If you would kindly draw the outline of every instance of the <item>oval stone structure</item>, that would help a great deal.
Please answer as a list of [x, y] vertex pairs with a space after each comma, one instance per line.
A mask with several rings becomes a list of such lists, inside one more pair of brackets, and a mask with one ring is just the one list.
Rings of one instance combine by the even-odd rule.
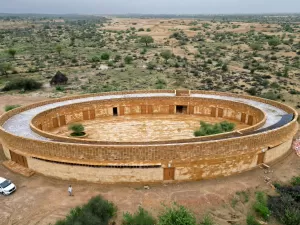
[[[193, 91], [183, 90], [145, 90], [141, 91], [113, 92], [76, 96], [54, 99], [18, 108], [3, 114], [0, 119], [0, 137], [6, 157], [34, 171], [45, 175], [64, 179], [81, 180], [104, 183], [137, 182], [186, 181], [214, 178], [222, 176], [227, 176], [252, 169], [263, 163], [272, 163], [289, 153], [293, 138], [298, 129], [297, 119], [298, 115], [294, 109], [281, 103], [256, 97], [219, 92]], [[194, 137], [188, 134], [194, 129], [191, 124], [204, 118], [212, 122], [218, 122], [226, 120], [238, 124], [237, 129], [231, 132], [203, 137]], [[67, 129], [68, 125], [77, 122], [88, 124], [98, 124], [91, 135], [81, 138], [70, 137], [57, 131]], [[143, 128], [151, 125], [155, 126], [153, 130]], [[182, 121], [194, 120], [188, 123]]]

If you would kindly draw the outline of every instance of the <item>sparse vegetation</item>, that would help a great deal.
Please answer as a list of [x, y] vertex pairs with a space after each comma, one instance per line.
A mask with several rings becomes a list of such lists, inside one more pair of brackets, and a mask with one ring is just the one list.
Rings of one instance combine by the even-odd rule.
[[26, 78], [17, 78], [19, 79], [12, 80], [7, 83], [2, 90], [5, 91], [17, 90], [28, 91], [36, 90], [40, 88], [41, 88], [42, 84], [41, 83], [36, 81], [32, 79]]
[[256, 201], [253, 207], [256, 213], [266, 221], [268, 221], [270, 216], [270, 210], [268, 208], [267, 203], [267, 199], [266, 195], [262, 192], [257, 192], [256, 195]]
[[138, 211], [133, 214], [128, 213], [128, 212], [123, 215], [123, 218], [122, 225], [155, 225], [156, 223], [156, 221], [152, 215], [147, 211], [141, 207], [139, 207]]
[[174, 225], [172, 224], [181, 225], [196, 225], [196, 219], [194, 215], [187, 209], [183, 206], [175, 204], [174, 204], [170, 207], [165, 207], [165, 209], [161, 214], [159, 217], [158, 225]]
[[279, 221], [283, 224], [288, 225], [296, 225], [300, 224], [300, 202], [299, 200], [300, 192], [299, 177], [294, 177], [291, 182], [291, 186], [287, 185], [283, 186], [277, 184], [276, 189], [279, 195], [275, 196], [269, 196], [268, 201], [268, 206], [270, 209], [273, 216]]
[[218, 134], [226, 132], [230, 132], [230, 131], [234, 130], [235, 126], [235, 124], [234, 123], [230, 123], [226, 121], [220, 122], [221, 123], [210, 124], [203, 121], [200, 121], [200, 125], [201, 125], [199, 130], [195, 131], [194, 134], [196, 137], [200, 136], [204, 136]]
[[16, 104], [18, 105], [6, 105], [5, 108], [6, 113], [7, 112], [16, 108], [20, 107], [22, 105]]
[[[161, 88], [177, 89], [186, 88], [197, 90], [206, 90], [223, 91], [241, 94], [248, 94], [285, 102], [293, 107], [298, 106], [299, 102], [291, 95], [298, 95], [300, 85], [298, 77], [300, 67], [299, 56], [299, 37], [300, 29], [297, 25], [298, 17], [292, 17], [288, 16], [284, 18], [251, 16], [246, 18], [241, 15], [234, 17], [228, 15], [221, 18], [217, 16], [209, 21], [204, 17], [202, 22], [179, 19], [166, 22], [156, 18], [160, 22], [154, 27], [149, 28], [148, 19], [133, 18], [126, 20], [118, 19], [109, 19], [98, 16], [92, 17], [87, 16], [54, 18], [54, 17], [25, 16], [19, 17], [0, 17], [0, 24], [6, 24], [9, 18], [10, 26], [0, 30], [0, 88], [4, 87], [10, 81], [19, 78], [30, 78], [45, 84], [45, 90], [51, 92], [47, 86], [49, 77], [53, 76], [57, 70], [61, 70], [69, 76], [68, 83], [64, 85], [63, 90], [52, 88], [51, 97], [67, 95], [71, 89], [73, 93], [87, 93], [114, 90], [150, 89]], [[159, 36], [163, 42], [156, 41], [156, 29], [160, 31]], [[99, 70], [105, 70], [105, 76], [97, 76]], [[187, 35], [191, 30], [196, 31], [194, 36]], [[156, 81], [157, 76], [166, 82]], [[25, 28], [19, 29], [18, 24], [22, 24]], [[118, 20], [125, 21], [120, 26]], [[170, 25], [179, 28], [169, 29]], [[121, 26], [127, 27], [124, 31]]]

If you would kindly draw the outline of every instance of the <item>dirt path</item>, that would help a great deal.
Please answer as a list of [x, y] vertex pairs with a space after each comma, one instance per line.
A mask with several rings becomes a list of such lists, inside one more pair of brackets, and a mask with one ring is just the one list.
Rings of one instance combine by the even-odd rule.
[[[38, 175], [28, 178], [12, 173], [2, 166], [0, 166], [0, 175], [9, 178], [17, 185], [18, 189], [12, 196], [0, 196], [0, 224], [7, 225], [21, 225], [25, 224], [30, 225], [47, 225], [66, 215], [72, 207], [85, 203], [92, 197], [99, 194], [112, 201], [118, 206], [118, 217], [117, 219], [118, 225], [124, 211], [134, 212], [140, 205], [149, 210], [156, 216], [162, 208], [162, 202], [168, 204], [174, 201], [186, 206], [199, 215], [202, 215], [209, 211], [213, 214], [216, 221], [221, 225], [229, 224], [238, 220], [240, 224], [244, 224], [246, 211], [248, 207], [247, 204], [238, 203], [239, 205], [234, 208], [231, 203], [236, 192], [249, 190], [253, 193], [255, 189], [271, 189], [264, 181], [264, 170], [258, 169], [230, 177], [211, 180], [178, 184], [158, 184], [154, 186], [150, 186], [150, 190], [145, 190], [142, 185], [104, 185], [79, 182], [71, 182], [59, 180]], [[286, 158], [272, 167], [273, 172], [267, 175], [273, 180], [288, 181], [292, 176], [300, 174], [299, 158], [293, 153]], [[70, 198], [67, 193], [68, 184], [72, 184], [75, 196]]]

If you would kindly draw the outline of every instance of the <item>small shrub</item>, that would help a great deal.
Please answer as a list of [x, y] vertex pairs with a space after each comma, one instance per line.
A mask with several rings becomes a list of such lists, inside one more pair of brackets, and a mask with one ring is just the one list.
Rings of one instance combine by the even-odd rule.
[[61, 92], [65, 90], [64, 87], [60, 86], [56, 86], [56, 91], [61, 91]]
[[17, 105], [19, 104], [15, 105], [6, 105], [5, 108], [4, 108], [6, 112], [7, 112], [16, 108], [20, 107], [22, 105]]
[[124, 59], [124, 62], [127, 64], [131, 64], [133, 60], [133, 57], [128, 55], [128, 57], [127, 55]]
[[248, 215], [246, 220], [247, 224], [248, 225], [261, 225], [255, 218], [254, 216], [250, 215]]
[[84, 128], [84, 126], [82, 124], [76, 123], [74, 124], [69, 125], [68, 129], [74, 132], [70, 134], [72, 135], [70, 136], [81, 136], [85, 135]]
[[147, 69], [152, 70], [154, 70], [156, 67], [155, 63], [151, 62], [147, 63]]
[[300, 186], [300, 176], [296, 177], [293, 177], [291, 183], [293, 186]]
[[260, 216], [265, 220], [267, 221], [269, 219], [270, 213], [270, 212], [267, 206], [259, 202], [256, 202], [253, 207], [254, 209], [258, 214]]
[[227, 72], [228, 70], [228, 65], [227, 64], [223, 64], [222, 69], [222, 71]]
[[99, 56], [93, 56], [91, 60], [93, 62], [100, 62], [101, 60]]
[[121, 60], [122, 59], [121, 55], [116, 55], [114, 59], [115, 62], [117, 62]]
[[160, 78], [157, 78], [157, 80], [155, 84], [156, 85], [156, 89], [162, 89], [166, 87], [167, 83], [164, 79]]
[[109, 60], [110, 56], [110, 54], [106, 52], [102, 54], [101, 57], [102, 60]]
[[196, 219], [194, 215], [187, 209], [184, 206], [178, 205], [174, 203], [171, 207], [165, 207], [165, 209], [161, 215], [159, 216], [159, 220], [158, 225], [196, 225]]
[[300, 92], [294, 89], [292, 89], [288, 92], [293, 95], [300, 94]]
[[155, 219], [152, 216], [149, 212], [145, 210], [141, 207], [139, 207], [138, 211], [133, 214], [133, 215], [129, 213], [125, 213], [123, 216], [123, 218], [122, 225], [155, 225], [156, 223]]
[[200, 225], [214, 225], [215, 224], [212, 218], [208, 215], [207, 214], [199, 224]]
[[256, 213], [266, 221], [269, 219], [270, 215], [270, 211], [267, 205], [267, 199], [264, 193], [262, 192], [257, 192], [256, 195], [256, 201], [253, 207]]
[[251, 87], [251, 88], [246, 91], [251, 95], [254, 96], [257, 94], [257, 89], [255, 87]]
[[40, 88], [41, 88], [42, 84], [38, 82], [33, 79], [27, 78], [21, 78], [10, 81], [6, 84], [2, 90], [4, 91], [17, 90], [22, 90], [27, 91], [36, 90]]
[[273, 93], [275, 92], [269, 91], [265, 93], [260, 96], [260, 97], [272, 100], [276, 100], [280, 98], [280, 95], [278, 94]]
[[277, 60], [277, 57], [273, 55], [272, 57], [271, 55], [271, 60]]

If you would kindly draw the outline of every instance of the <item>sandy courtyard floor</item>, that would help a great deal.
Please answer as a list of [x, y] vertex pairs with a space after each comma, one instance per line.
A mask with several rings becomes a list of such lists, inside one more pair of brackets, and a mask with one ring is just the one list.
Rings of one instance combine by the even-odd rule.
[[[155, 141], [174, 140], [192, 138], [195, 130], [199, 129], [200, 125], [200, 121], [203, 121], [211, 123], [215, 123], [225, 121], [236, 123], [236, 129], [240, 129], [248, 127], [248, 125], [242, 123], [221, 118], [216, 118], [193, 115], [183, 115], [177, 114], [175, 115], [141, 115], [123, 116], [109, 117], [96, 120], [79, 122], [84, 125], [86, 133], [89, 134], [87, 138], [100, 141], [143, 141]], [[64, 126], [51, 131], [54, 133], [63, 136], [69, 136], [68, 126]]]

